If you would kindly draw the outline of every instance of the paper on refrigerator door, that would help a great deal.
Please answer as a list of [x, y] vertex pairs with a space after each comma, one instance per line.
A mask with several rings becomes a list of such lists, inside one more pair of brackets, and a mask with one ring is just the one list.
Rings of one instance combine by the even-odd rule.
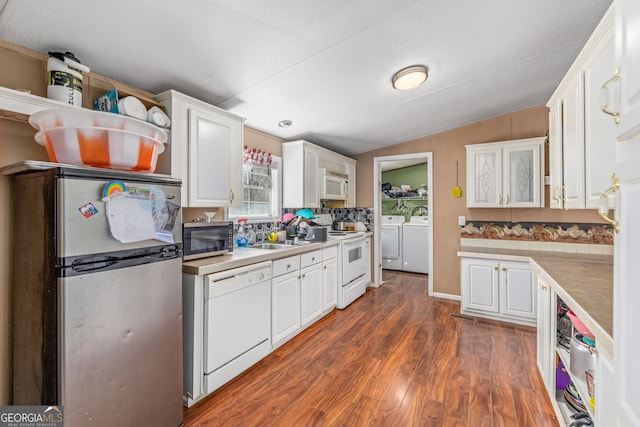
[[128, 243], [157, 238], [153, 216], [151, 211], [144, 208], [141, 204], [139, 199], [126, 196], [126, 193], [119, 193], [107, 199], [106, 210], [111, 233], [114, 238], [123, 243]]

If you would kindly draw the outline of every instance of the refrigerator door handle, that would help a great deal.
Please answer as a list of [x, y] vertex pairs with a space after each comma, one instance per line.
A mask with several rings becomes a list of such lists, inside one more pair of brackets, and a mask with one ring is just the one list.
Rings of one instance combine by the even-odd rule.
[[152, 253], [146, 254], [142, 256], [122, 257], [108, 256], [95, 256], [76, 259], [71, 265], [71, 271], [75, 274], [89, 273], [120, 268], [124, 268], [144, 264], [152, 263], [182, 257], [182, 250], [179, 248], [171, 248]]
[[110, 267], [118, 263], [120, 260], [116, 258], [111, 258], [111, 259], [89, 263], [75, 263], [70, 267], [73, 271], [78, 273], [96, 271], [102, 270], [106, 268]]

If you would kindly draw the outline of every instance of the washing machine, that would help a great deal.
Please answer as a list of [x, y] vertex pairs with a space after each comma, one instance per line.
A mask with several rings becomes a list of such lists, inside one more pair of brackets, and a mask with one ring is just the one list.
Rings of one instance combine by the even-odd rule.
[[427, 216], [412, 216], [409, 221], [404, 223], [402, 229], [402, 271], [427, 274], [429, 273], [429, 232], [430, 234], [429, 220]]
[[403, 256], [402, 250], [403, 246], [402, 239], [402, 226], [405, 221], [405, 217], [401, 215], [386, 215], [381, 217], [381, 234], [382, 256], [382, 268], [392, 270], [402, 270]]

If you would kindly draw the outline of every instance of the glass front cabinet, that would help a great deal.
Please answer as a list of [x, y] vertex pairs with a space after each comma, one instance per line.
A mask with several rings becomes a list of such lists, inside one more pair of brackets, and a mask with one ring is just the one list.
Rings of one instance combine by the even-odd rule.
[[512, 208], [523, 207], [544, 207], [544, 137], [470, 145], [466, 145], [467, 159], [467, 207], [472, 208], [485, 207], [489, 208], [506, 207]]

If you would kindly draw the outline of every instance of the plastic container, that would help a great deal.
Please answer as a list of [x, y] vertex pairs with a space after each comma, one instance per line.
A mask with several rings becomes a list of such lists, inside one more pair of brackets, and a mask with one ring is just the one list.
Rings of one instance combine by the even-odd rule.
[[167, 133], [162, 129], [150, 123], [122, 115], [105, 112], [86, 109], [51, 109], [37, 112], [30, 116], [29, 123], [35, 128], [39, 130], [46, 130], [52, 128], [66, 127], [87, 128], [94, 127], [118, 129], [146, 136], [157, 140], [162, 143], [166, 142], [168, 138]]
[[245, 234], [244, 230], [244, 226], [247, 222], [247, 219], [239, 219], [238, 222], [238, 228], [236, 238], [236, 244], [239, 248], [248, 246], [248, 240]]
[[79, 60], [70, 52], [49, 52], [49, 58], [47, 62], [47, 97], [61, 102], [79, 107], [82, 107], [82, 96], [83, 72], [90, 72], [89, 68], [81, 64]]
[[591, 340], [595, 340], [595, 337], [591, 331], [584, 324], [572, 310], [567, 311], [567, 315], [571, 321], [575, 329], [582, 335], [587, 338]]
[[164, 151], [164, 143], [167, 139], [167, 132], [149, 123], [121, 115], [84, 109], [55, 109], [42, 111], [32, 115], [28, 120], [34, 128], [41, 130], [35, 135], [35, 140], [46, 148], [49, 158], [52, 162], [135, 171], [150, 172], [155, 171], [158, 155]]
[[135, 171], [152, 172], [156, 169], [158, 155], [164, 151], [164, 144], [152, 138], [134, 133], [116, 129], [102, 128], [84, 128], [60, 127], [40, 131], [36, 133], [35, 140], [46, 149], [49, 158], [52, 162]]

